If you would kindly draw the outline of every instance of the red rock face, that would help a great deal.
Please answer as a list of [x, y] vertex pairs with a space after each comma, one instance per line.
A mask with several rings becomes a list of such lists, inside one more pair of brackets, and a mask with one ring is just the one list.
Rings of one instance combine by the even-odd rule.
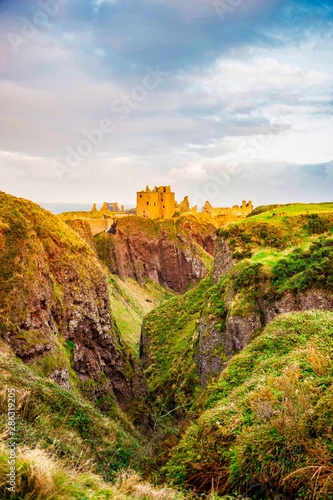
[[56, 217], [30, 203], [0, 194], [0, 219], [5, 220], [7, 225], [0, 235], [0, 245], [3, 249], [0, 255], [0, 275], [7, 277], [3, 287], [6, 293], [0, 293], [0, 335], [18, 357], [27, 362], [40, 362], [43, 356], [54, 355], [54, 371], [44, 374], [66, 388], [70, 388], [68, 373], [64, 359], [58, 359], [58, 345], [65, 347], [71, 344], [70, 364], [83, 383], [92, 381], [96, 397], [112, 391], [122, 408], [126, 409], [133, 400], [140, 400], [145, 394], [145, 386], [139, 365], [123, 345], [112, 319], [105, 274], [95, 254], [91, 248], [95, 244], [91, 236], [90, 247]]
[[215, 228], [211, 226], [211, 234], [200, 234], [199, 228], [192, 228], [188, 226], [180, 227], [179, 231], [170, 233], [166, 230], [159, 230], [158, 223], [147, 222], [151, 227], [154, 223], [156, 231], [148, 233], [144, 227], [137, 227], [133, 223], [132, 231], [128, 232], [128, 227], [123, 226], [121, 219], [115, 235], [105, 233], [97, 236], [97, 245], [99, 256], [108, 266], [112, 272], [122, 277], [131, 277], [141, 284], [147, 279], [157, 282], [163, 286], [176, 292], [183, 293], [190, 284], [199, 281], [207, 275], [208, 271], [204, 261], [210, 258], [206, 253], [213, 254], [215, 241]]

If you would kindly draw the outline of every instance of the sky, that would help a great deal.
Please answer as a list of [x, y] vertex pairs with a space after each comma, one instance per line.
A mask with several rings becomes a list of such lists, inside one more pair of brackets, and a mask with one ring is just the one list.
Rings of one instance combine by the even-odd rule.
[[273, 203], [333, 201], [333, 1], [285, 0], [0, 0], [0, 190], [38, 202], [114, 202], [135, 205], [136, 191], [156, 185], [171, 185], [179, 202], [187, 194], [192, 205], [202, 206], [208, 198], [214, 206], [231, 206], [252, 199], [255, 206]]

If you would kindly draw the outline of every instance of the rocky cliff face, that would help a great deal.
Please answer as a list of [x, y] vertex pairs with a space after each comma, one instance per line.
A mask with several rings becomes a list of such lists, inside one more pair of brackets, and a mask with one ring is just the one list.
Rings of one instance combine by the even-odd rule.
[[228, 243], [227, 239], [222, 236], [219, 236], [216, 242], [214, 256], [214, 264], [212, 278], [213, 283], [217, 283], [221, 279], [232, 269], [235, 262], [232, 256], [232, 251]]
[[[93, 397], [101, 396], [111, 390], [123, 408], [127, 408], [133, 398], [142, 398], [146, 392], [138, 365], [122, 344], [115, 326], [112, 322], [105, 275], [94, 253], [82, 239], [55, 216], [33, 204], [1, 193], [0, 198], [0, 270], [3, 277], [0, 296], [0, 332], [2, 337], [24, 362], [41, 363], [47, 358], [47, 376], [65, 387], [71, 387], [69, 374], [72, 369], [83, 385], [87, 384], [93, 387]], [[70, 365], [65, 361], [70, 350]]]
[[207, 275], [211, 259], [210, 255], [214, 252], [215, 234], [216, 228], [212, 225], [201, 225], [194, 220], [183, 219], [177, 222], [173, 220], [159, 222], [133, 217], [119, 219], [116, 234], [103, 233], [97, 236], [96, 240], [99, 256], [108, 266], [112, 273], [117, 274], [121, 277], [130, 277], [142, 284], [147, 279], [154, 281], [171, 290], [182, 293], [191, 283], [199, 281]]
[[270, 274], [261, 276], [256, 283], [252, 284], [248, 290], [235, 290], [234, 283], [237, 278], [237, 273], [233, 276], [232, 269], [237, 262], [232, 257], [232, 251], [226, 238], [219, 235], [216, 245], [213, 275], [213, 282], [217, 283], [226, 278], [224, 286], [217, 292], [224, 304], [223, 326], [221, 329], [221, 315], [204, 311], [200, 321], [198, 351], [198, 364], [202, 386], [206, 386], [210, 378], [219, 375], [226, 365], [227, 360], [244, 349], [256, 335], [278, 315], [295, 311], [321, 310], [333, 311], [333, 293], [328, 290], [313, 287], [303, 291], [298, 289], [297, 294], [287, 290], [280, 296], [275, 296], [270, 293], [271, 278]]

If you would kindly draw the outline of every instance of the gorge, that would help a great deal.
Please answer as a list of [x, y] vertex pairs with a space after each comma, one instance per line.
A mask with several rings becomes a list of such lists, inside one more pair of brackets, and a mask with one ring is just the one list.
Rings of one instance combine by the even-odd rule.
[[[209, 213], [183, 213], [159, 221], [133, 216], [119, 218], [115, 233], [102, 232], [93, 236], [88, 220], [92, 213], [54, 215], [29, 201], [0, 193], [0, 345], [1, 375], [4, 385], [1, 394], [1, 493], [4, 498], [14, 498], [6, 488], [6, 389], [15, 388], [17, 395], [18, 476], [21, 489], [16, 498], [255, 498], [280, 499], [300, 498], [329, 499], [333, 494], [332, 444], [333, 318], [333, 203], [276, 205], [258, 208], [240, 220], [227, 223]], [[40, 463], [51, 469], [48, 485]]]

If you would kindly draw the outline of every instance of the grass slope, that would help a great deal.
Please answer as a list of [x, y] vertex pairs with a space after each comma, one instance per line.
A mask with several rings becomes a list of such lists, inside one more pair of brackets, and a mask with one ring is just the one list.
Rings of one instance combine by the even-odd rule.
[[145, 316], [151, 311], [173, 295], [173, 294], [165, 289], [157, 283], [148, 281], [142, 286], [129, 277], [122, 280], [116, 275], [109, 275], [109, 295], [112, 306], [112, 314], [121, 333], [122, 337], [137, 356], [139, 355], [139, 348], [142, 322]]
[[143, 323], [143, 329], [144, 341], [149, 349], [144, 351], [149, 360], [145, 362], [149, 365], [145, 372], [147, 378], [155, 428], [162, 424], [165, 417], [167, 418], [172, 414], [180, 416], [185, 414], [187, 409], [191, 406], [196, 391], [200, 391], [199, 377], [194, 348], [198, 340], [198, 323], [205, 298], [205, 294], [211, 283], [211, 278], [206, 278], [196, 287], [182, 296], [170, 299], [147, 315]]
[[[290, 290], [296, 297], [310, 288], [332, 293], [333, 245], [333, 204], [322, 204], [310, 207], [299, 204], [280, 208], [279, 214], [276, 207], [239, 223], [228, 226], [218, 231], [233, 249], [234, 267], [225, 277], [213, 286], [208, 278], [182, 297], [172, 299], [150, 314], [144, 322], [149, 364], [146, 373], [158, 427], [168, 429], [171, 417], [186, 418], [186, 408], [192, 415], [198, 412], [205, 395], [199, 385], [197, 359], [198, 326], [202, 317], [206, 318], [223, 337], [229, 316], [245, 319], [253, 314], [263, 314], [260, 308], [263, 301], [268, 307]], [[165, 470], [165, 477], [178, 484], [187, 484], [207, 493], [213, 488], [220, 493], [255, 496], [262, 487], [264, 498], [273, 498], [274, 487], [281, 492], [282, 498], [307, 498], [307, 491], [312, 491], [316, 498], [327, 498], [318, 494], [322, 487], [324, 492], [329, 492], [327, 479], [331, 473], [331, 452], [330, 443], [322, 449], [327, 464], [320, 469], [317, 460], [312, 467], [311, 440], [298, 452], [295, 446], [291, 460], [296, 466], [308, 468], [298, 476], [293, 474], [282, 486], [282, 480], [295, 470], [290, 463], [276, 479], [258, 473], [264, 467], [261, 462], [255, 473], [249, 460], [249, 474], [242, 461], [232, 477], [236, 462], [229, 453], [229, 443], [236, 441], [241, 428], [234, 423], [246, 421], [247, 408], [244, 417], [240, 416], [236, 397], [226, 403], [236, 420], [224, 426], [224, 412], [216, 431], [208, 411], [190, 430], [172, 459]], [[280, 333], [274, 351], [267, 351], [265, 359], [268, 368], [279, 357], [278, 344], [283, 340], [288, 353], [283, 360], [287, 370], [289, 352], [292, 358], [296, 340], [289, 333], [294, 329], [300, 332], [299, 343], [303, 338], [301, 332], [304, 327], [304, 338], [315, 333], [316, 341], [331, 335], [330, 325], [332, 313], [294, 314], [278, 323]], [[247, 390], [254, 364], [239, 372], [244, 379], [235, 378], [235, 389], [237, 397]], [[330, 356], [330, 351], [311, 350], [310, 343], [306, 349], [314, 364], [316, 356], [326, 366], [324, 357]], [[264, 448], [260, 457], [272, 466], [279, 453], [277, 447], [274, 452]], [[262, 411], [262, 425], [266, 422], [266, 408], [269, 415], [270, 402], [258, 402], [258, 412]], [[312, 469], [321, 487], [317, 490], [308, 477]], [[217, 388], [210, 396], [211, 405], [217, 404], [220, 397]], [[238, 373], [237, 355], [227, 369]], [[222, 348], [215, 352], [224, 363], [228, 360]], [[309, 402], [308, 413], [312, 412], [318, 401], [314, 398]], [[260, 327], [253, 335], [261, 339], [264, 317]], [[289, 383], [288, 376], [281, 373], [276, 376]], [[258, 352], [250, 358], [256, 363]], [[253, 464], [257, 460], [253, 447]], [[236, 385], [241, 385], [240, 392], [236, 392]], [[281, 394], [281, 401], [290, 396]], [[253, 340], [249, 348], [260, 340]], [[280, 441], [287, 442], [287, 435]]]
[[114, 406], [107, 418], [97, 408], [83, 398], [78, 391], [68, 391], [47, 379], [36, 375], [30, 367], [14, 356], [6, 345], [0, 344], [0, 375], [2, 382], [0, 397], [0, 434], [5, 443], [7, 436], [7, 389], [16, 389], [16, 409], [17, 413], [16, 432], [17, 441], [20, 446], [32, 449], [38, 447], [61, 459], [66, 466], [82, 468], [89, 467], [106, 478], [111, 479], [114, 473], [121, 468], [130, 464], [131, 458], [139, 450], [139, 443], [138, 436], [133, 427], [122, 413]]
[[270, 324], [261, 336], [255, 340], [242, 352], [233, 358], [217, 383], [209, 389], [206, 405], [206, 410], [189, 429], [164, 470], [165, 476], [175, 484], [186, 484], [196, 487], [200, 491], [209, 491], [213, 488], [216, 492], [235, 495], [242, 494], [257, 498], [297, 498], [324, 500], [333, 499], [333, 442], [332, 437], [333, 391], [333, 312], [315, 312], [284, 314]]

